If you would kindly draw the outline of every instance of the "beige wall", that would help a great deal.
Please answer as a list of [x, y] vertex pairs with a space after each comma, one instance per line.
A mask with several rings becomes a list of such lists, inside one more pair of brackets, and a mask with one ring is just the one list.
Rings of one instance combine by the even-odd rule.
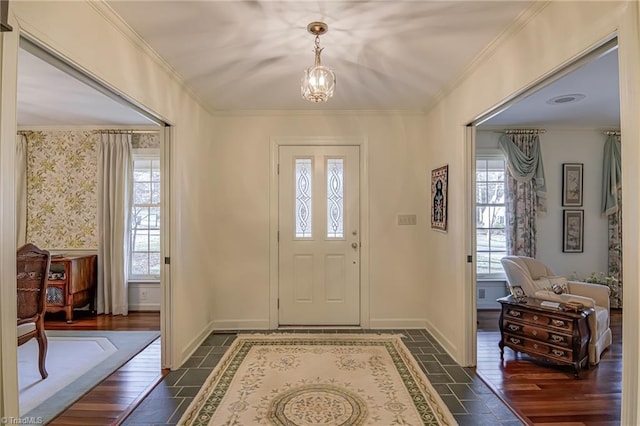
[[[464, 182], [468, 172], [465, 168], [465, 137], [463, 126], [501, 101], [517, 93], [560, 66], [569, 62], [620, 29], [620, 38], [621, 82], [622, 108], [628, 112], [622, 114], [624, 189], [623, 199], [637, 199], [637, 187], [640, 177], [635, 166], [633, 170], [626, 170], [625, 161], [638, 162], [638, 76], [640, 72], [638, 26], [639, 16], [636, 2], [552, 2], [538, 5], [539, 13], [530, 15], [524, 26], [514, 29], [481, 60], [477, 62], [464, 79], [429, 111], [426, 118], [427, 132], [425, 139], [429, 147], [428, 167], [450, 163], [450, 182]], [[431, 329], [445, 344], [456, 360], [465, 364], [473, 363], [473, 317], [468, 314], [474, 307], [472, 274], [465, 270], [465, 235], [473, 231], [463, 215], [469, 208], [468, 196], [461, 192], [450, 192], [450, 229], [449, 234], [427, 233], [428, 257], [431, 261], [426, 313]], [[626, 377], [623, 392], [623, 424], [637, 424], [638, 386], [638, 367], [633, 364], [638, 357], [638, 329], [625, 331], [624, 357], [630, 361], [624, 365]], [[638, 282], [637, 252], [639, 233], [636, 219], [640, 212], [637, 201], [625, 205], [625, 238], [625, 283]], [[625, 292], [625, 324], [638, 324], [638, 290], [636, 286]], [[624, 134], [633, 135], [630, 143], [625, 145]]]
[[[214, 164], [206, 181], [210, 195], [199, 202], [199, 206], [206, 205], [206, 209], [196, 208], [207, 226], [202, 226], [200, 238], [210, 242], [209, 256], [212, 260], [209, 273], [215, 294], [212, 312], [217, 328], [266, 328], [269, 320], [269, 279], [270, 139], [298, 137], [302, 139], [326, 136], [333, 138], [347, 137], [366, 140], [368, 154], [369, 220], [369, 265], [370, 319], [372, 327], [425, 326], [426, 249], [424, 241], [428, 225], [426, 152], [424, 142], [423, 115], [407, 113], [337, 113], [313, 114], [283, 113], [223, 116], [215, 118], [215, 142], [205, 149], [200, 161]], [[417, 226], [397, 226], [397, 214], [417, 214]]]

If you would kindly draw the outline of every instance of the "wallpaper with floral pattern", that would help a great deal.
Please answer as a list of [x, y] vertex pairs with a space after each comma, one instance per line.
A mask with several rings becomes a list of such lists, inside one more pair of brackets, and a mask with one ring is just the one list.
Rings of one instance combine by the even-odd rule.
[[160, 144], [159, 135], [156, 133], [134, 133], [132, 136], [132, 146], [134, 149], [147, 148], [159, 148]]
[[97, 144], [99, 140], [99, 134], [88, 131], [62, 131], [50, 132], [36, 131], [27, 134], [27, 241], [46, 248], [70, 248], [93, 249], [97, 248]]
[[[36, 131], [27, 133], [27, 241], [46, 248], [63, 248], [96, 249], [98, 245], [97, 236], [97, 157], [100, 134], [92, 131]], [[139, 148], [155, 147], [159, 146], [158, 134], [134, 134], [134, 147]]]

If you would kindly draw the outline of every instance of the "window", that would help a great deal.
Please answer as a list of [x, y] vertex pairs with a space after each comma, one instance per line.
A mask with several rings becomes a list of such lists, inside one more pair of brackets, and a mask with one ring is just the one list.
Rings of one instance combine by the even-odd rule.
[[482, 277], [487, 277], [504, 274], [500, 259], [506, 255], [506, 228], [505, 187], [505, 170], [506, 165], [504, 157], [478, 157], [476, 163], [476, 240], [477, 276]]
[[131, 252], [129, 266], [129, 277], [136, 279], [159, 279], [160, 275], [160, 163], [159, 154], [140, 154], [134, 152], [133, 193], [133, 201], [130, 236], [131, 240]]

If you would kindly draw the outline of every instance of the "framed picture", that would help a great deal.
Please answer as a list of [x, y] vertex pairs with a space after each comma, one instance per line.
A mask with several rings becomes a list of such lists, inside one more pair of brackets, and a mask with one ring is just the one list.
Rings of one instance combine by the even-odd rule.
[[584, 210], [563, 210], [563, 252], [568, 253], [583, 253], [584, 221]]
[[431, 171], [431, 197], [432, 201], [431, 216], [431, 227], [436, 230], [445, 231], [447, 230], [447, 202], [448, 180], [448, 165], [444, 165]]
[[562, 174], [563, 178], [562, 180], [563, 184], [562, 197], [562, 206], [569, 207], [583, 207], [583, 163], [563, 163], [562, 168], [563, 166]]

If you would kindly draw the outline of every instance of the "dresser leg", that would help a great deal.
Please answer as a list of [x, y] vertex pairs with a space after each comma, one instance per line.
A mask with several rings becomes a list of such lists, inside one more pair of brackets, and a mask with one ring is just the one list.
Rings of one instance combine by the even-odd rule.
[[65, 308], [66, 318], [66, 322], [69, 324], [73, 323], [73, 307], [71, 306], [66, 306]]

